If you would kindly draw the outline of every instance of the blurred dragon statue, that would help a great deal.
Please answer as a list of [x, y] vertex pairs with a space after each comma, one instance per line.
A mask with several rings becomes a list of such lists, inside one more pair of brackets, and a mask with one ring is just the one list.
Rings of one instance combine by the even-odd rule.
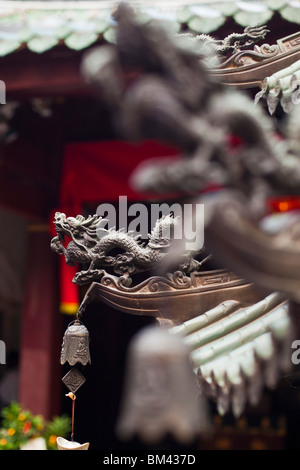
[[[297, 106], [291, 115], [285, 129], [287, 135], [278, 137], [274, 124], [263, 108], [254, 104], [251, 98], [245, 93], [221, 84], [210, 77], [210, 71], [204, 60], [193, 47], [194, 41], [184, 35], [173, 36], [155, 23], [146, 25], [138, 23], [131, 8], [125, 4], [121, 4], [115, 13], [118, 24], [116, 46], [102, 46], [87, 53], [82, 66], [83, 73], [89, 83], [97, 89], [110, 108], [120, 135], [129, 140], [156, 139], [175, 145], [183, 157], [177, 161], [156, 159], [142, 164], [132, 176], [131, 185], [140, 192], [151, 192], [162, 195], [172, 192], [179, 192], [183, 195], [199, 195], [197, 200], [205, 204], [206, 212], [206, 246], [221, 263], [269, 289], [284, 289], [290, 295], [297, 296], [298, 289], [292, 281], [299, 282], [297, 267], [300, 261], [300, 253], [298, 245], [298, 217], [293, 213], [277, 219], [276, 224], [264, 219], [269, 213], [269, 198], [299, 194], [300, 181], [299, 122]], [[201, 192], [211, 186], [216, 187], [220, 190], [205, 197]], [[275, 246], [285, 252], [281, 255], [278, 251], [274, 254]], [[264, 36], [267, 30], [263, 28], [258, 30]], [[262, 230], [263, 219], [268, 230]]]
[[[120, 4], [114, 14], [117, 25], [115, 44], [97, 47], [86, 53], [82, 66], [82, 75], [109, 108], [118, 134], [126, 140], [157, 139], [176, 146], [182, 158], [150, 160], [138, 167], [132, 176], [131, 183], [135, 190], [162, 195], [175, 192], [194, 197], [195, 201], [205, 205], [205, 247], [219, 265], [217, 270], [201, 272], [202, 262], [195, 260], [194, 254], [184, 252], [184, 240], [171, 248], [161, 240], [153, 248], [151, 235], [148, 246], [143, 247], [129, 234], [110, 230], [100, 241], [96, 236], [96, 225], [103, 223], [96, 216], [71, 218], [59, 213], [54, 220], [58, 236], [52, 240], [52, 250], [65, 256], [67, 263], [82, 263], [86, 266], [73, 282], [81, 283], [92, 282], [80, 307], [81, 314], [90, 300], [98, 298], [127, 313], [151, 315], [169, 328], [170, 333], [181, 335], [190, 349], [194, 368], [201, 389], [216, 401], [220, 414], [226, 413], [232, 405], [235, 416], [241, 416], [248, 398], [253, 405], [258, 402], [265, 384], [274, 388], [279, 377], [290, 369], [291, 339], [297, 336], [297, 315], [300, 296], [300, 271], [299, 212], [269, 216], [269, 200], [273, 197], [298, 196], [300, 187], [300, 112], [296, 106], [285, 127], [285, 135], [278, 137], [274, 123], [259, 104], [255, 106], [251, 98], [245, 93], [222, 84], [211, 76], [207, 60], [212, 53], [220, 55], [252, 45], [265, 37], [266, 27], [249, 28], [241, 35], [230, 35], [221, 43], [204, 35], [194, 38], [184, 34], [172, 34], [157, 23], [141, 24], [128, 4]], [[172, 260], [179, 268], [175, 273], [147, 279], [137, 286], [131, 286], [131, 275], [151, 268], [158, 269], [161, 264], [169, 268], [168, 250]], [[112, 256], [110, 247], [122, 247], [123, 253]], [[67, 248], [62, 247], [65, 235], [72, 239]], [[115, 273], [107, 274], [106, 267], [111, 267]], [[210, 187], [216, 188], [212, 193], [205, 190]], [[166, 223], [174, 223], [173, 219], [165, 219]]]
[[[117, 230], [115, 228], [105, 229], [106, 219], [96, 215], [85, 218], [79, 214], [75, 219], [58, 212], [55, 216], [55, 227], [58, 235], [51, 240], [51, 249], [59, 254], [63, 254], [67, 264], [73, 266], [78, 263], [82, 268], [74, 277], [73, 283], [81, 285], [100, 280], [104, 273], [103, 268], [111, 268], [115, 274], [128, 277], [128, 285], [132, 284], [130, 275], [155, 269], [162, 264], [172, 243], [172, 239], [167, 235], [171, 235], [172, 229], [180, 221], [171, 215], [164, 216], [157, 221], [149, 237], [147, 244], [141, 241], [141, 236], [121, 229]], [[198, 270], [208, 257], [204, 258], [201, 262], [194, 259], [190, 253], [184, 252], [178, 270], [188, 273]], [[66, 248], [64, 246], [65, 236], [71, 239]], [[116, 249], [120, 252], [116, 255], [112, 254]], [[82, 269], [87, 265], [88, 269]]]

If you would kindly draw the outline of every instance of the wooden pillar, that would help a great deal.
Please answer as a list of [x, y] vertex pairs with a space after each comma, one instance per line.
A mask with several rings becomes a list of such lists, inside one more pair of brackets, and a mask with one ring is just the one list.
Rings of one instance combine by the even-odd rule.
[[21, 332], [20, 371], [19, 400], [22, 405], [36, 414], [42, 414], [46, 419], [50, 419], [53, 415], [60, 413], [61, 368], [59, 362], [60, 348], [62, 333], [62, 319], [58, 309], [57, 278], [57, 262], [55, 254], [50, 249], [50, 235], [45, 227], [33, 226], [28, 235], [28, 254], [23, 314]]

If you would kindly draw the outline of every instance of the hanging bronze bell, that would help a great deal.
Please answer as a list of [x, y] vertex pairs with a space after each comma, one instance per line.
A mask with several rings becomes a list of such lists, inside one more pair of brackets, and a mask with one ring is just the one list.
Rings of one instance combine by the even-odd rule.
[[193, 372], [189, 357], [189, 351], [181, 338], [170, 334], [166, 329], [155, 326], [150, 326], [138, 332], [131, 342], [128, 353], [125, 387], [121, 411], [116, 430], [119, 438], [126, 440], [132, 438], [136, 435], [147, 444], [155, 444], [163, 439], [168, 433], [173, 435], [176, 440], [186, 444], [192, 441], [204, 427], [203, 417], [200, 413], [200, 404], [196, 387], [196, 378]]
[[68, 327], [65, 333], [63, 338], [63, 342], [61, 351], [60, 362], [63, 366], [67, 361], [73, 367], [76, 363], [80, 363], [84, 366], [91, 363], [90, 353], [89, 346], [89, 333], [87, 329], [79, 320], [75, 320], [75, 322], [71, 323]]

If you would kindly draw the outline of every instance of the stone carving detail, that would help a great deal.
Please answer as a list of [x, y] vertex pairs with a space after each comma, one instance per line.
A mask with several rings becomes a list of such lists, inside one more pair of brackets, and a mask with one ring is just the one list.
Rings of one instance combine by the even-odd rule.
[[223, 69], [235, 66], [241, 67], [239, 66], [249, 65], [261, 62], [269, 58], [277, 56], [281, 51], [278, 45], [274, 44], [273, 45], [265, 44], [261, 46], [255, 46], [254, 50], [238, 51], [234, 53], [226, 60], [220, 64], [219, 68]]
[[269, 31], [264, 24], [263, 26], [249, 27], [251, 26], [246, 27], [243, 33], [232, 33], [222, 40], [217, 40], [210, 36], [205, 34], [200, 34], [194, 39], [198, 42], [202, 42], [206, 45], [211, 45], [212, 49], [215, 50], [218, 55], [227, 57], [228, 53], [233, 54], [237, 53], [248, 48], [252, 46], [264, 38]]
[[150, 292], [161, 292], [167, 290], [184, 289], [188, 288], [192, 286], [192, 282], [191, 277], [187, 276], [181, 271], [175, 271], [177, 272], [167, 274], [166, 277], [154, 276], [141, 283], [136, 286], [131, 287], [131, 280], [128, 279], [128, 277], [122, 277], [116, 278], [115, 276], [111, 276], [107, 274], [103, 275], [99, 285], [107, 286], [111, 286], [121, 291], [128, 291], [130, 288], [130, 292], [134, 292], [146, 290]]
[[[76, 217], [67, 217], [62, 213], [55, 213], [55, 224], [58, 235], [51, 240], [51, 248], [60, 255], [64, 254], [67, 264], [72, 265], [78, 263], [89, 268], [77, 273], [73, 281], [77, 284], [85, 284], [96, 280], [100, 280], [105, 273], [104, 268], [112, 268], [113, 272], [121, 276], [128, 277], [133, 274], [150, 270], [161, 264], [167, 255], [167, 251], [171, 248], [172, 240], [163, 236], [167, 228], [171, 228], [179, 221], [171, 216], [165, 216], [158, 220], [149, 238], [148, 244], [143, 243], [131, 233], [127, 233], [121, 230], [111, 229], [107, 230], [101, 229], [102, 238], [98, 238], [97, 231], [105, 220], [96, 215], [85, 218], [80, 215]], [[199, 269], [205, 260], [197, 261], [190, 253], [185, 252], [179, 265], [179, 270], [186, 273]], [[63, 244], [66, 235], [72, 240], [65, 249]], [[121, 253], [111, 255], [114, 249], [120, 249]]]
[[86, 380], [82, 373], [75, 367], [72, 367], [70, 371], [63, 377], [62, 381], [67, 388], [74, 394], [78, 391], [81, 386], [86, 382]]

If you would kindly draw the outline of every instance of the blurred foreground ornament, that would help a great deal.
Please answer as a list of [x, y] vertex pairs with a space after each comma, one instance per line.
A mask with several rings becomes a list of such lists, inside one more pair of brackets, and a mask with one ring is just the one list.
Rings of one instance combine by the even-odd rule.
[[188, 444], [194, 440], [203, 426], [201, 422], [200, 403], [196, 384], [196, 380], [189, 357], [189, 351], [181, 338], [172, 335], [163, 327], [147, 327], [137, 334], [130, 345], [127, 362], [127, 373], [123, 403], [120, 417], [117, 427], [118, 436], [122, 439], [128, 439], [138, 436], [144, 441], [150, 444], [159, 442], [168, 435], [172, 435], [175, 439], [183, 444]]

